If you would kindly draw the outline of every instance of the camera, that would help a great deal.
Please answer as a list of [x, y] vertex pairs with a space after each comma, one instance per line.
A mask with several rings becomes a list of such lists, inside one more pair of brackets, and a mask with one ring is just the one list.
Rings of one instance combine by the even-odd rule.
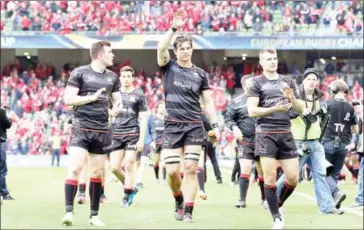
[[336, 136], [334, 140], [334, 148], [339, 148], [340, 146], [341, 141], [340, 137]]
[[320, 110], [317, 111], [313, 113], [311, 113], [305, 116], [302, 116], [303, 119], [306, 124], [311, 124], [317, 122], [318, 118], [319, 117], [323, 117], [326, 113], [327, 111], [325, 107], [321, 107]]
[[308, 154], [312, 152], [312, 150], [307, 143], [308, 142], [303, 142], [301, 146], [302, 152], [306, 154]]
[[353, 100], [352, 102], [352, 106], [356, 106], [360, 105], [360, 101], [358, 100]]
[[300, 156], [303, 156], [309, 154], [313, 151], [312, 150], [308, 144], [307, 142], [303, 142], [299, 145], [298, 152]]

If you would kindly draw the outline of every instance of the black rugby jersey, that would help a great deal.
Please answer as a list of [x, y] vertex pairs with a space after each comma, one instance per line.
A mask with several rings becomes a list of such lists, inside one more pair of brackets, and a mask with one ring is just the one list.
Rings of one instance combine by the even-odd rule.
[[225, 115], [225, 123], [228, 128], [232, 130], [232, 126], [237, 126], [240, 130], [242, 133], [244, 137], [251, 138], [255, 136], [255, 126], [256, 122], [254, 118], [249, 117], [247, 103], [247, 98], [249, 98], [245, 95], [241, 95], [233, 100], [232, 104], [229, 105], [227, 111]]
[[[286, 77], [279, 75], [279, 78], [275, 80], [271, 80], [267, 79], [264, 75], [260, 75], [253, 78], [252, 86], [249, 89], [247, 93], [248, 97], [259, 97], [259, 102], [258, 107], [269, 108], [275, 106], [278, 102], [283, 101], [289, 103], [288, 99], [284, 97], [283, 90], [285, 88], [292, 88], [296, 98], [298, 97], [298, 95], [296, 87], [292, 80]], [[257, 132], [264, 131], [290, 131], [291, 126], [289, 112], [274, 112], [268, 116], [259, 118], [257, 118], [257, 125], [256, 130]]]
[[122, 97], [123, 107], [122, 111], [117, 115], [113, 123], [113, 134], [139, 133], [140, 128], [139, 127], [139, 112], [147, 111], [147, 106], [146, 99], [142, 91], [138, 89], [134, 89], [131, 93], [120, 92]]
[[184, 68], [177, 64], [174, 60], [171, 60], [166, 66], [160, 67], [163, 73], [163, 85], [165, 93], [166, 109], [165, 116], [165, 120], [177, 121], [201, 121], [201, 109], [199, 101], [202, 91], [209, 90], [209, 85], [207, 73], [194, 65], [190, 68]]
[[109, 116], [108, 112], [109, 104], [109, 99], [112, 93], [119, 91], [120, 87], [120, 81], [117, 75], [113, 72], [107, 69], [102, 73], [95, 72], [91, 67], [91, 65], [85, 65], [77, 68], [72, 71], [66, 85], [79, 88], [79, 92], [78, 95], [81, 96], [93, 95], [98, 90], [102, 88], [106, 88], [106, 92], [105, 90], [96, 101], [86, 104], [78, 106], [74, 106], [73, 111], [72, 121], [72, 125], [76, 127], [89, 129], [96, 130], [100, 130], [104, 131], [109, 130], [108, 121]]
[[152, 119], [152, 140], [157, 143], [161, 143], [163, 139], [164, 127], [164, 119], [162, 119], [156, 116], [155, 115]]

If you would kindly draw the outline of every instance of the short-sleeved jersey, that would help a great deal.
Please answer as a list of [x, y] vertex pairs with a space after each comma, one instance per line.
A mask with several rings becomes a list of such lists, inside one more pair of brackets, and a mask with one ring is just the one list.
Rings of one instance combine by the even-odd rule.
[[141, 90], [135, 89], [130, 93], [120, 92], [122, 97], [123, 107], [122, 111], [117, 115], [113, 123], [113, 134], [122, 134], [131, 133], [129, 134], [139, 133], [139, 112], [147, 111], [147, 105], [145, 96]]
[[[285, 77], [281, 76], [275, 80], [271, 80], [267, 79], [264, 75], [260, 75], [253, 78], [252, 86], [249, 89], [247, 93], [248, 97], [259, 97], [259, 107], [268, 108], [275, 106], [278, 102], [283, 101], [289, 103], [287, 98], [285, 98], [283, 93], [283, 89], [288, 88], [292, 88], [294, 93], [297, 98], [298, 94], [295, 84], [289, 79]], [[258, 118], [257, 121], [256, 132], [289, 131], [291, 125], [289, 112], [275, 112], [267, 116]]]
[[163, 141], [164, 125], [164, 119], [162, 119], [156, 116], [155, 115], [152, 119], [152, 137], [153, 141], [158, 143]]
[[174, 121], [201, 121], [201, 109], [199, 101], [202, 91], [209, 90], [208, 76], [206, 72], [194, 65], [190, 68], [184, 68], [177, 64], [174, 60], [172, 60], [165, 66], [161, 68], [163, 75], [163, 84], [165, 95], [166, 105], [165, 120]]
[[249, 117], [247, 105], [247, 98], [248, 98], [245, 94], [234, 99], [230, 105], [229, 105], [226, 113], [224, 117], [225, 119], [225, 123], [228, 128], [232, 130], [233, 126], [238, 126], [238, 127], [241, 131], [244, 137], [254, 137], [255, 135], [255, 124], [256, 122], [254, 118]]
[[109, 115], [108, 113], [109, 103], [109, 99], [112, 93], [119, 91], [120, 87], [120, 81], [115, 73], [107, 69], [102, 73], [95, 72], [91, 67], [91, 65], [85, 65], [77, 68], [72, 71], [68, 80], [67, 85], [68, 86], [79, 88], [78, 96], [84, 96], [93, 95], [98, 90], [102, 88], [106, 88], [106, 91], [103, 92], [97, 100], [83, 105], [73, 107], [72, 125], [76, 127], [89, 129], [94, 130], [100, 130], [104, 131], [109, 130], [108, 119]]
[[331, 99], [324, 102], [327, 106], [327, 113], [330, 114], [331, 118], [328, 125], [326, 130], [322, 138], [329, 140], [333, 140], [339, 136], [343, 143], [350, 143], [352, 136], [351, 125], [357, 125], [358, 123], [357, 117], [356, 117], [354, 108], [351, 104], [344, 100], [336, 99]]

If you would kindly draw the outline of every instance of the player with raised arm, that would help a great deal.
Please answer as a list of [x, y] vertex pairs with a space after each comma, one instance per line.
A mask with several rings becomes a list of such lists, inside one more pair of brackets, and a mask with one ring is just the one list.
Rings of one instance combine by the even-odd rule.
[[[284, 219], [282, 206], [287, 199], [293, 192], [297, 184], [299, 171], [298, 156], [293, 136], [290, 129], [291, 125], [289, 111], [292, 107], [298, 114], [302, 114], [303, 108], [296, 98], [297, 91], [295, 86], [291, 79], [287, 79], [277, 73], [278, 62], [277, 53], [274, 48], [265, 48], [259, 51], [259, 62], [263, 69], [263, 74], [253, 78], [253, 82], [248, 91], [248, 108], [249, 116], [257, 118], [255, 155], [259, 156], [263, 171], [265, 184], [264, 187], [266, 197], [273, 219], [273, 229], [282, 229], [284, 226]], [[276, 160], [278, 160], [286, 176], [286, 180], [278, 198], [277, 196], [276, 177]]]
[[[163, 74], [163, 84], [165, 91], [166, 104], [165, 123], [165, 127], [163, 141], [163, 153], [167, 171], [168, 183], [175, 198], [175, 216], [176, 220], [192, 221], [192, 215], [197, 189], [197, 167], [204, 137], [204, 130], [201, 118], [201, 109], [199, 101], [201, 95], [204, 102], [205, 107], [217, 137], [219, 137], [219, 132], [216, 113], [209, 86], [207, 73], [193, 64], [191, 59], [193, 50], [191, 37], [185, 36], [178, 36], [173, 43], [174, 52], [176, 56], [177, 60], [171, 60], [168, 48], [174, 35], [180, 27], [184, 26], [187, 20], [185, 11], [180, 9], [175, 13], [172, 25], [158, 44], [157, 55], [158, 64]], [[181, 158], [182, 153], [184, 157], [184, 170], [185, 190], [182, 194], [181, 185], [181, 179], [179, 174]]]
[[90, 48], [91, 64], [79, 67], [73, 70], [68, 80], [64, 95], [64, 101], [66, 105], [74, 107], [72, 122], [72, 133], [69, 150], [69, 156], [70, 160], [68, 173], [65, 185], [65, 190], [66, 212], [62, 222], [65, 225], [70, 226], [73, 222], [73, 212], [74, 200], [77, 190], [79, 177], [85, 162], [85, 158], [89, 156], [90, 174], [89, 190], [90, 200], [90, 215], [89, 224], [96, 226], [106, 226], [99, 218], [98, 215], [102, 185], [102, 177], [104, 169], [107, 151], [112, 142], [112, 138], [109, 131], [108, 119], [109, 117], [109, 99], [111, 96], [113, 107], [111, 113], [113, 117], [119, 113], [122, 107], [121, 97], [119, 92], [120, 86], [120, 82], [116, 74], [105, 68], [113, 65], [113, 55], [110, 42], [105, 41], [94, 42]]
[[[123, 109], [116, 117], [112, 125], [113, 129], [113, 142], [112, 151], [110, 154], [110, 164], [111, 170], [124, 186], [124, 196], [119, 206], [124, 207], [130, 206], [136, 193], [138, 192], [138, 188], [134, 186], [135, 180], [135, 164], [137, 156], [143, 150], [147, 121], [147, 108], [146, 99], [142, 91], [134, 88], [133, 84], [135, 77], [135, 71], [129, 66], [125, 66], [120, 71], [120, 80], [122, 85], [121, 90], [121, 94], [123, 105]], [[124, 159], [126, 174], [123, 173], [120, 168]]]

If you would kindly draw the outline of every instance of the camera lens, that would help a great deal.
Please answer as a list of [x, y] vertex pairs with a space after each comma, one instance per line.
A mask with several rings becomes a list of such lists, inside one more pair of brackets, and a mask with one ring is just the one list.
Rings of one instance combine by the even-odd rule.
[[307, 119], [308, 117], [308, 119], [311, 123], [315, 123], [317, 120], [317, 116], [312, 114], [308, 115]]

